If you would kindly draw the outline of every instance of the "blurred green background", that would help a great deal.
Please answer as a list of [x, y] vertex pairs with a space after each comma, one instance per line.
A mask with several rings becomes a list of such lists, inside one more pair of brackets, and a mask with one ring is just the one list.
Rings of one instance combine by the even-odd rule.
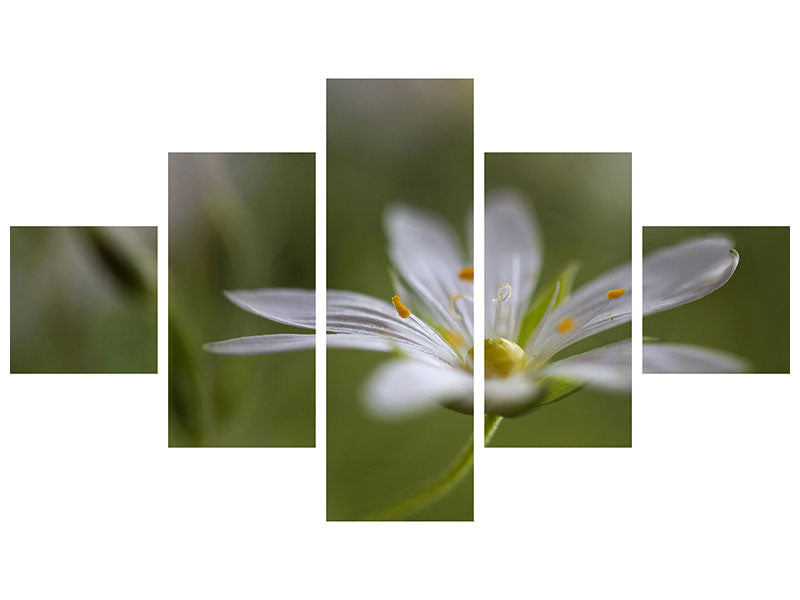
[[[488, 153], [485, 157], [485, 186], [488, 199], [493, 189], [504, 187], [514, 188], [526, 196], [538, 218], [543, 239], [544, 259], [542, 271], [534, 296], [553, 281], [569, 261], [576, 260], [582, 265], [575, 280], [575, 289], [599, 275], [631, 260], [631, 155], [627, 153]], [[584, 389], [560, 401], [514, 418], [504, 419], [490, 445], [503, 447], [606, 446], [631, 446], [631, 395], [616, 395]], [[630, 338], [630, 323], [597, 334], [572, 346], [555, 356], [554, 360], [591, 349], [614, 341]]]
[[12, 373], [155, 373], [157, 369], [156, 251], [157, 237], [155, 227], [12, 227], [10, 233], [10, 351], [10, 369]]
[[[381, 216], [387, 204], [398, 201], [423, 207], [443, 215], [463, 237], [467, 217], [471, 216], [473, 193], [473, 86], [471, 80], [328, 80], [327, 97], [327, 287], [357, 291], [388, 300], [393, 293]], [[329, 350], [327, 360], [327, 508], [328, 520], [352, 520], [405, 498], [443, 471], [472, 434], [472, 417], [438, 407], [423, 415], [399, 421], [375, 421], [366, 415], [361, 400], [361, 387], [376, 366], [390, 357], [365, 351]], [[417, 520], [470, 520], [473, 514], [472, 476], [450, 495], [411, 518]]]
[[315, 242], [315, 158], [313, 154], [169, 154], [169, 446], [246, 446], [267, 447], [314, 446], [315, 434], [314, 351], [254, 356], [218, 356], [203, 351], [203, 343], [241, 336], [274, 333], [312, 333], [271, 322], [236, 307], [223, 296], [223, 290], [274, 287], [314, 288]]
[[643, 324], [643, 334], [668, 342], [696, 344], [730, 352], [747, 359], [753, 373], [789, 373], [789, 227], [644, 227], [643, 232], [643, 249], [645, 253], [695, 237], [713, 234], [724, 234], [731, 238], [741, 258], [734, 275], [723, 287], [702, 299], [674, 309], [646, 317]]

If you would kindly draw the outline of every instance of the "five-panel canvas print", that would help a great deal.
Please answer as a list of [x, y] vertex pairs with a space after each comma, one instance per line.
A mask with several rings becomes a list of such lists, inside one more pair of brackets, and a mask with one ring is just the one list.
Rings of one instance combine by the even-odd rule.
[[[325, 322], [326, 507], [328, 521], [398, 520], [473, 521], [473, 468], [474, 448], [632, 448], [632, 369], [653, 377], [715, 377], [731, 373], [789, 373], [789, 227], [729, 226], [723, 221], [701, 227], [651, 223], [640, 232], [632, 231], [632, 154], [623, 152], [493, 152], [484, 154], [483, 255], [478, 261], [474, 245], [474, 100], [472, 79], [328, 80], [326, 86], [325, 214], [317, 214], [315, 153], [171, 153], [168, 160], [168, 314], [157, 314], [156, 227], [11, 227], [10, 373], [156, 373], [158, 318], [168, 321], [168, 443], [170, 447], [312, 448], [316, 446], [315, 352], [317, 323]], [[317, 219], [326, 219], [325, 265], [315, 264]], [[483, 415], [474, 410], [475, 373], [483, 373]], [[643, 317], [640, 341], [633, 339], [632, 317], [640, 305]], [[632, 260], [633, 235], [641, 233], [643, 255]], [[316, 270], [324, 268], [327, 290], [315, 289]], [[317, 295], [325, 294], [325, 320], [316, 315]], [[474, 419], [482, 419], [483, 439], [473, 439]], [[641, 265], [641, 287], [634, 286], [634, 262]], [[634, 347], [641, 347], [641, 363], [633, 364]]]

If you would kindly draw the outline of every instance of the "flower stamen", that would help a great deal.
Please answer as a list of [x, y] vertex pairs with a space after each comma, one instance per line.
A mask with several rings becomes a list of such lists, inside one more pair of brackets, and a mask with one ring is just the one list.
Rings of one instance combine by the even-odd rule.
[[450, 297], [448, 311], [453, 318], [457, 320], [461, 320], [464, 318], [455, 310], [455, 304], [458, 299], [465, 297], [465, 294], [461, 293], [458, 293]]
[[617, 289], [610, 289], [607, 293], [606, 295], [607, 299], [616, 299], [620, 297], [625, 294], [626, 290], [625, 288], [621, 288]]
[[505, 283], [499, 287], [497, 295], [493, 298], [493, 302], [497, 305], [499, 305], [504, 302], [510, 298], [512, 292], [512, 288], [509, 283]]
[[404, 319], [409, 317], [411, 315], [410, 311], [401, 301], [398, 295], [393, 295], [391, 300], [393, 304], [396, 309], [399, 316]]
[[474, 268], [471, 266], [462, 268], [458, 273], [458, 276], [460, 280], [472, 282], [474, 281]]
[[575, 327], [575, 320], [571, 317], [566, 317], [559, 322], [556, 327], [557, 333], [564, 334], [574, 329]]
[[506, 301], [512, 296], [512, 288], [509, 283], [505, 283], [498, 288], [497, 295], [491, 300], [495, 305], [494, 332], [489, 332], [495, 336], [506, 336], [509, 338], [513, 337], [511, 318], [511, 307], [507, 305], [503, 306]]

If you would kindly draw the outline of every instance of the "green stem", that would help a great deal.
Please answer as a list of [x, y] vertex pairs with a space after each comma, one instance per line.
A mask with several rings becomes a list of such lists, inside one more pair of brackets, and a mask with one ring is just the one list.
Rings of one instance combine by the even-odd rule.
[[484, 446], [487, 446], [499, 427], [499, 426], [503, 419], [503, 417], [499, 415], [490, 415], [488, 413], [485, 417], [484, 436]]
[[[430, 482], [422, 491], [391, 507], [370, 513], [364, 517], [364, 520], [400, 520], [426, 508], [453, 491], [457, 486], [472, 470], [474, 455], [474, 441], [472, 435], [469, 441], [461, 450], [440, 476]], [[484, 446], [491, 439], [503, 418], [495, 415], [487, 415], [485, 420], [484, 439]]]

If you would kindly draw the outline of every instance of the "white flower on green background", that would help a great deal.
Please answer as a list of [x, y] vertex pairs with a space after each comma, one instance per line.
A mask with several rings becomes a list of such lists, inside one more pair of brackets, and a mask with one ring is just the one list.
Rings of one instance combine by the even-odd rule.
[[[631, 267], [629, 262], [600, 276], [570, 294], [576, 267], [570, 264], [556, 280], [531, 303], [542, 261], [541, 236], [533, 213], [519, 196], [511, 191], [500, 191], [487, 201], [485, 224], [486, 240], [486, 391], [487, 411], [490, 406], [490, 394], [502, 389], [505, 381], [519, 380], [529, 382], [528, 398], [539, 396], [534, 402], [540, 405], [555, 401], [585, 385], [613, 392], [629, 392], [631, 377], [631, 346], [629, 342], [616, 343], [552, 362], [553, 357], [571, 345], [599, 332], [631, 321]], [[690, 240], [648, 255], [643, 260], [642, 306], [644, 316], [673, 308], [699, 299], [718, 289], [728, 281], [738, 265], [739, 256], [728, 239], [718, 235]], [[742, 370], [743, 361], [728, 354], [695, 346], [649, 342], [643, 345], [643, 360], [646, 372], [664, 371], [729, 372]], [[505, 394], [491, 405], [503, 404], [493, 412], [508, 415], [526, 409], [531, 403], [525, 396], [515, 397]]]
[[[487, 200], [485, 220], [486, 250], [486, 291], [485, 388], [487, 413], [510, 417], [535, 405], [553, 402], [586, 385], [619, 392], [630, 390], [631, 352], [627, 342], [613, 344], [555, 361], [550, 360], [570, 345], [596, 333], [631, 320], [631, 268], [627, 263], [570, 292], [576, 268], [570, 264], [556, 281], [533, 298], [543, 258], [540, 232], [532, 211], [516, 193], [503, 190]], [[394, 353], [399, 356], [380, 366], [365, 384], [365, 398], [371, 411], [379, 415], [399, 415], [438, 404], [463, 412], [472, 413], [473, 283], [472, 260], [464, 254], [450, 226], [435, 214], [405, 206], [389, 207], [384, 218], [395, 289], [391, 302], [355, 292], [332, 290], [327, 291], [327, 346], [334, 348], [351, 348]], [[645, 316], [697, 300], [722, 286], [734, 272], [739, 259], [729, 240], [719, 236], [696, 239], [649, 255], [643, 263], [643, 308]], [[227, 297], [241, 308], [282, 324], [314, 329], [314, 291], [268, 288], [228, 292]], [[677, 369], [688, 364], [696, 370], [719, 371], [739, 370], [742, 366], [734, 357], [703, 348], [675, 344], [645, 343], [643, 352], [646, 371]], [[208, 351], [225, 354], [263, 354], [315, 347], [314, 334], [275, 334], [238, 338], [205, 345]]]
[[[439, 403], [463, 412], [472, 412], [472, 366], [468, 351], [472, 347], [473, 327], [472, 269], [448, 224], [436, 215], [399, 204], [388, 209], [385, 215], [385, 224], [397, 293], [388, 301], [352, 291], [327, 290], [327, 341], [328, 348], [350, 348], [395, 353], [398, 357], [380, 368], [367, 383], [365, 391], [368, 407], [380, 415], [402, 414]], [[228, 298], [242, 308], [276, 322], [314, 329], [314, 290], [267, 288], [226, 292]], [[208, 351], [225, 354], [254, 354], [279, 352], [314, 347], [314, 334], [274, 334], [240, 338], [207, 344]]]

